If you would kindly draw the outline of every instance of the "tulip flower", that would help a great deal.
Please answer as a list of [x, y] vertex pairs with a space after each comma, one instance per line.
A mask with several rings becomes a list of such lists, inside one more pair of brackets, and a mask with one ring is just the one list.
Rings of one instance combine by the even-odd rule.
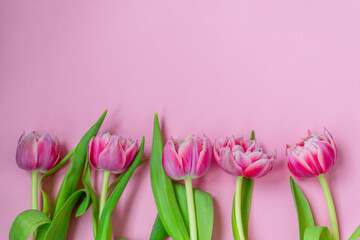
[[100, 200], [100, 216], [106, 202], [107, 192], [109, 182], [110, 174], [112, 173], [116, 174], [120, 174], [124, 172], [129, 168], [135, 157], [139, 149], [138, 140], [127, 139], [117, 135], [111, 135], [108, 133], [103, 134], [99, 134], [90, 140], [88, 146], [88, 152], [89, 162], [92, 166], [96, 168], [104, 171], [102, 189]]
[[276, 151], [268, 155], [263, 152], [261, 147], [256, 140], [245, 141], [243, 137], [239, 138], [230, 137], [232, 138], [221, 139], [214, 141], [214, 157], [219, 166], [225, 171], [233, 175], [238, 176], [243, 176], [249, 178], [257, 178], [261, 177], [265, 175], [271, 171], [274, 165], [276, 157]]
[[276, 160], [276, 150], [270, 154], [265, 154], [260, 146], [254, 137], [254, 132], [252, 132], [251, 140], [246, 140], [242, 137], [238, 138], [232, 137], [223, 139], [215, 140], [213, 147], [214, 157], [220, 168], [229, 173], [236, 176], [235, 203], [235, 215], [237, 231], [241, 240], [246, 240], [243, 227], [241, 215], [241, 196], [243, 181], [243, 177], [250, 178], [259, 178], [264, 176], [272, 170]]
[[18, 167], [32, 172], [32, 209], [38, 209], [38, 180], [39, 172], [44, 173], [53, 168], [57, 163], [59, 158], [60, 152], [60, 147], [59, 143], [57, 139], [53, 140], [51, 138], [48, 134], [38, 135], [35, 131], [27, 135], [22, 134], [18, 142], [16, 153], [16, 162]]
[[326, 174], [335, 163], [337, 158], [337, 151], [334, 140], [329, 131], [324, 127], [324, 133], [322, 134], [316, 132], [312, 133], [309, 129], [307, 137], [303, 139], [293, 147], [287, 145], [286, 153], [288, 162], [288, 166], [291, 172], [297, 177], [306, 178], [318, 176], [321, 185], [324, 192], [329, 212], [331, 224], [333, 239], [338, 240], [339, 238], [338, 224], [334, 205], [329, 187], [324, 174]]
[[172, 137], [168, 140], [164, 147], [162, 159], [163, 166], [166, 173], [169, 177], [175, 180], [184, 180], [185, 184], [189, 216], [190, 234], [191, 240], [197, 240], [197, 232], [195, 211], [192, 184], [192, 179], [201, 177], [209, 170], [212, 156], [212, 148], [210, 140], [205, 135], [203, 140], [190, 134], [187, 138], [179, 140], [174, 140]]

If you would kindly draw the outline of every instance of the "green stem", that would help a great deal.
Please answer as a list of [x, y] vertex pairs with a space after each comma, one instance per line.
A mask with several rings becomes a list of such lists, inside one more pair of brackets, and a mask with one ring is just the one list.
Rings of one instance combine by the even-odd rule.
[[38, 210], [38, 181], [39, 171], [37, 170], [31, 172], [31, 180], [32, 178], [31, 187], [31, 203], [32, 209], [37, 210]]
[[107, 199], [108, 187], [110, 175], [110, 172], [108, 171], [104, 171], [103, 174], [103, 178], [102, 189], [100, 199], [100, 203], [99, 216], [100, 218], [103, 209], [105, 205]]
[[185, 181], [186, 192], [187, 200], [188, 212], [189, 216], [190, 234], [190, 239], [193, 240], [197, 240], [197, 231], [196, 220], [194, 202], [193, 191], [192, 184], [192, 180], [190, 177], [186, 177], [184, 181]]
[[242, 183], [243, 177], [241, 176], [237, 176], [236, 181], [235, 200], [235, 217], [239, 235], [240, 236], [240, 240], [245, 240], [245, 236], [244, 234], [242, 221], [241, 214], [241, 199]]
[[337, 219], [334, 205], [330, 190], [328, 184], [324, 175], [322, 174], [318, 176], [318, 177], [324, 193], [327, 204], [328, 209], [330, 218], [332, 233], [332, 239], [335, 240], [339, 240], [339, 233]]

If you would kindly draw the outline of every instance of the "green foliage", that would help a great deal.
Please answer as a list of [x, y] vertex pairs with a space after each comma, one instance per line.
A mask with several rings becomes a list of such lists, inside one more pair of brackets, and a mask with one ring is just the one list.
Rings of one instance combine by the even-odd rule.
[[[180, 184], [173, 184], [171, 180], [164, 171], [162, 164], [162, 159], [163, 143], [161, 135], [159, 123], [157, 114], [155, 115], [154, 124], [153, 141], [150, 164], [151, 182], [155, 200], [159, 213], [155, 221], [150, 238], [152, 240], [164, 239], [168, 235], [174, 239], [182, 239], [189, 240], [189, 229], [188, 216], [186, 195], [186, 191], [184, 186]], [[194, 200], [198, 230], [198, 236], [199, 240], [204, 240], [211, 239], [213, 226], [213, 204], [211, 195], [207, 193], [194, 189]]]
[[100, 240], [107, 239], [108, 227], [109, 229], [110, 221], [110, 215], [123, 192], [130, 178], [135, 170], [140, 164], [143, 153], [145, 141], [145, 138], [143, 138], [142, 141], [140, 148], [133, 162], [127, 171], [125, 172], [120, 181], [111, 194], [108, 199], [101, 214], [97, 232], [96, 235], [96, 240]]

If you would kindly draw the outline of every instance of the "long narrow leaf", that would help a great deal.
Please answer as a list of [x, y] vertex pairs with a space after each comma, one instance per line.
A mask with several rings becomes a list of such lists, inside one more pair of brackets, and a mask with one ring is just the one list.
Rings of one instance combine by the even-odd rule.
[[[248, 227], [250, 211], [252, 195], [253, 187], [253, 179], [243, 177], [241, 191], [241, 217], [243, 228], [245, 238], [248, 239]], [[232, 224], [234, 239], [240, 239], [240, 236], [238, 232], [236, 220], [235, 215], [235, 197], [233, 198], [232, 217]]]
[[[93, 228], [93, 232], [94, 238], [95, 238], [99, 220], [99, 201], [96, 193], [92, 186], [89, 166], [88, 159], [86, 159], [86, 161], [82, 178], [83, 183], [85, 187], [89, 192], [90, 197], [92, 205], [92, 214]], [[79, 210], [81, 209], [81, 205], [78, 210], [77, 215], [80, 214]]]
[[332, 238], [330, 232], [328, 228], [323, 226], [310, 226], [305, 229], [304, 236], [304, 240], [331, 240]]
[[180, 240], [189, 240], [189, 234], [184, 220], [177, 202], [172, 182], [170, 178], [165, 174], [162, 164], [163, 141], [162, 140], [158, 118], [157, 114], [155, 114], [154, 122], [153, 137], [150, 165], [150, 169], [151, 183], [154, 197], [161, 220], [167, 232], [173, 239]]
[[168, 235], [162, 223], [159, 215], [157, 214], [152, 230], [149, 240], [164, 240]]
[[65, 176], [61, 186], [59, 190], [51, 216], [52, 219], [57, 214], [70, 196], [74, 193], [83, 169], [85, 160], [87, 153], [87, 147], [88, 143], [92, 137], [96, 135], [106, 115], [107, 109], [99, 119], [89, 130], [83, 137], [77, 146], [72, 157], [71, 164]]
[[130, 178], [140, 162], [143, 154], [144, 146], [145, 142], [145, 138], [143, 137], [141, 145], [139, 151], [129, 169], [126, 171], [118, 185], [115, 188], [112, 193], [109, 197], [105, 205], [101, 215], [99, 224], [96, 236], [96, 240], [101, 240], [106, 239], [107, 234], [109, 226], [110, 218], [112, 212], [115, 207], [115, 206], [123, 192]]
[[290, 184], [298, 216], [299, 230], [299, 232], [300, 240], [304, 239], [305, 230], [306, 228], [315, 226], [311, 210], [307, 200], [301, 190], [295, 182], [291, 176], [290, 178]]
[[63, 205], [61, 209], [60, 208], [58, 212], [52, 221], [48, 229], [44, 239], [47, 240], [65, 240], [66, 238], [68, 228], [71, 215], [73, 209], [76, 203], [83, 197], [90, 198], [87, 190], [81, 189], [72, 194]]
[[358, 240], [360, 237], [360, 224], [354, 232], [349, 239], [350, 240]]
[[[196, 218], [198, 233], [198, 240], [211, 240], [213, 227], [213, 221], [214, 217], [213, 212], [213, 203], [211, 195], [200, 190], [194, 189], [194, 202], [195, 206]], [[188, 210], [187, 205], [186, 190], [184, 185], [174, 183], [174, 188], [176, 196], [177, 201], [181, 210], [181, 211], [187, 227], [189, 225]]]
[[72, 156], [75, 149], [74, 149], [69, 153], [53, 168], [47, 172], [43, 174], [41, 178], [39, 183], [40, 189], [42, 193], [43, 203], [43, 210], [44, 214], [48, 216], [50, 212], [50, 202], [48, 197], [42, 186], [44, 179], [58, 171], [64, 164], [68, 162], [68, 161], [71, 157]]
[[38, 210], [26, 210], [18, 215], [14, 221], [11, 227], [9, 234], [9, 240], [24, 240], [28, 239], [33, 232], [40, 226], [45, 224], [49, 224], [51, 221], [44, 213]]
[[[194, 198], [196, 215], [197, 219], [198, 233], [198, 240], [204, 240], [211, 239], [213, 226], [213, 203], [211, 195], [205, 192], [195, 189], [194, 190]], [[188, 217], [188, 213], [186, 195], [186, 190], [184, 186], [180, 184], [174, 184], [174, 188], [176, 196], [176, 198], [186, 225], [188, 228], [189, 222]], [[150, 238], [150, 240], [161, 240], [168, 236], [159, 216], [157, 215]]]

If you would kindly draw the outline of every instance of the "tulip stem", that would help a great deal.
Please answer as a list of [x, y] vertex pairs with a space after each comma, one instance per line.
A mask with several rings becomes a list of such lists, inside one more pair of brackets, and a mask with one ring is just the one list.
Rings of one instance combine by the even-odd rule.
[[242, 221], [241, 212], [241, 200], [242, 185], [243, 177], [241, 176], [237, 176], [236, 181], [235, 200], [235, 217], [239, 235], [240, 239], [241, 240], [245, 240], [245, 236], [244, 234]]
[[37, 170], [31, 172], [31, 180], [32, 178], [31, 187], [31, 203], [32, 209], [37, 210], [38, 210], [38, 181], [39, 171]]
[[339, 232], [338, 227], [337, 218], [333, 201], [329, 187], [325, 177], [322, 173], [321, 175], [318, 176], [318, 177], [324, 193], [328, 209], [330, 218], [332, 233], [332, 239], [335, 240], [339, 240]]
[[183, 180], [185, 181], [186, 193], [187, 199], [188, 213], [189, 217], [190, 233], [190, 239], [193, 240], [197, 240], [197, 231], [196, 220], [194, 202], [193, 192], [192, 183], [192, 179], [189, 177], [187, 177]]
[[110, 175], [110, 172], [108, 171], [104, 171], [103, 174], [102, 191], [101, 190], [100, 203], [99, 216], [100, 218], [103, 209], [105, 205], [107, 199], [108, 187]]

